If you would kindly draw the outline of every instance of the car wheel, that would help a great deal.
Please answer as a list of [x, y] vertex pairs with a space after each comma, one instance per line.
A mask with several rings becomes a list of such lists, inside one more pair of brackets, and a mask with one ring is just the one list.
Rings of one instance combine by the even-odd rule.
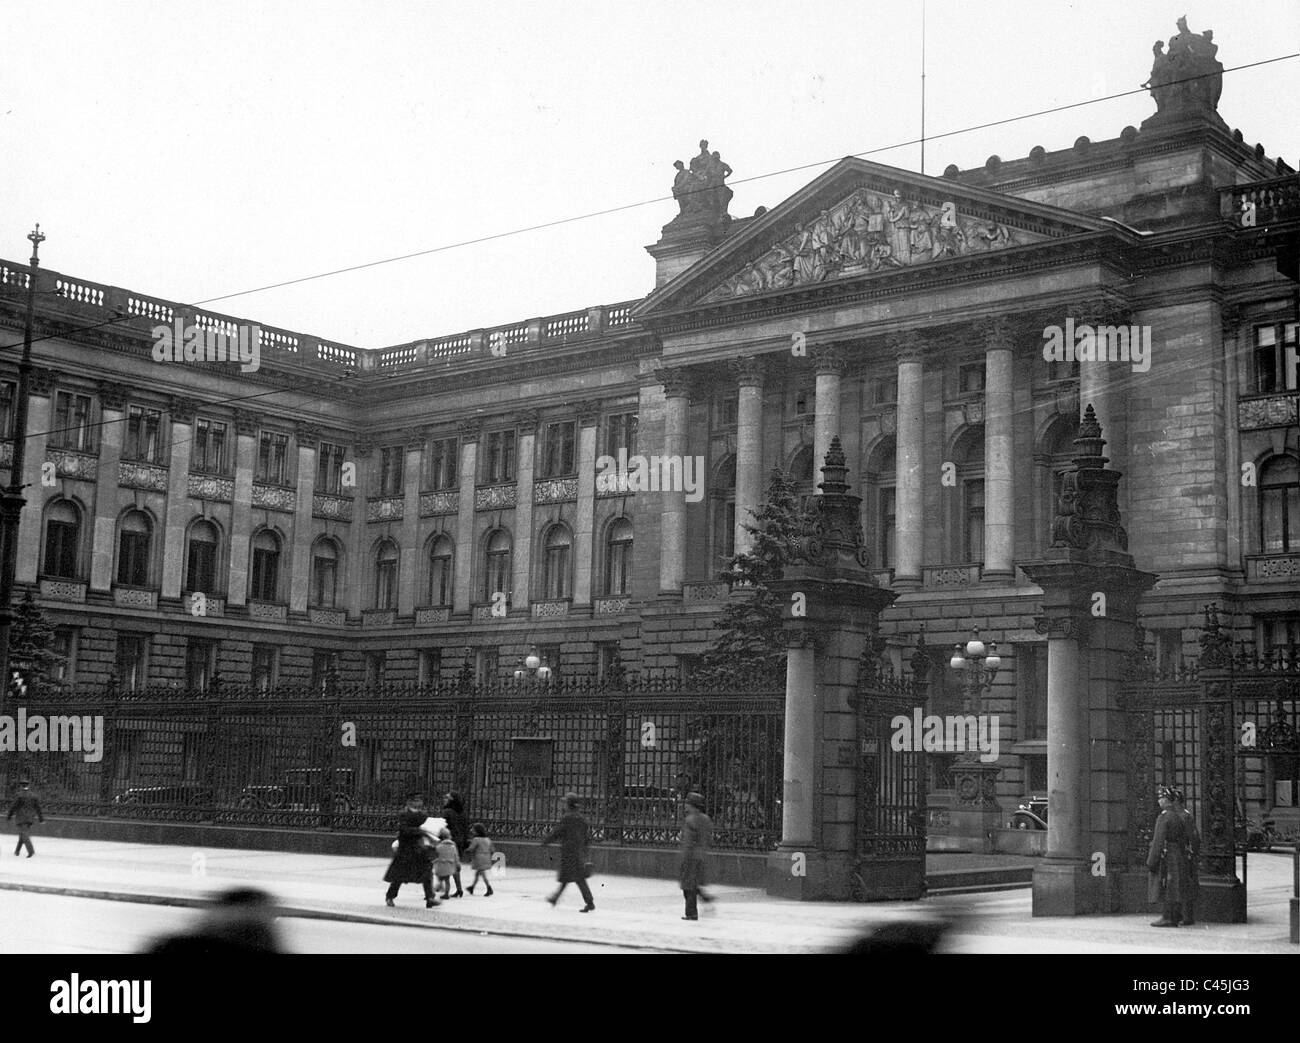
[[1017, 830], [1026, 831], [1030, 828], [1028, 822], [1024, 819], [1020, 819], [1015, 822], [1015, 827]]

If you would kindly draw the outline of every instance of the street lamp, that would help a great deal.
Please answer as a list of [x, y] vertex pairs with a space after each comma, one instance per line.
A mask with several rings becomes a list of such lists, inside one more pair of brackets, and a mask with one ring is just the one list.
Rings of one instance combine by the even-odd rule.
[[[987, 853], [994, 849], [994, 834], [1001, 825], [1002, 814], [997, 799], [997, 778], [1000, 770], [995, 762], [1000, 755], [998, 716], [987, 719], [981, 713], [983, 695], [990, 690], [1001, 666], [995, 642], [983, 643], [978, 630], [973, 628], [968, 642], [955, 644], [949, 665], [958, 676], [964, 692], [964, 707], [968, 718], [961, 723], [966, 729], [964, 749], [952, 764], [955, 803], [950, 813], [950, 824], [956, 833], [971, 842], [976, 851]], [[971, 714], [975, 715], [975, 736], [970, 735]]]
[[20, 517], [26, 502], [22, 494], [31, 365], [31, 352], [34, 315], [34, 304], [39, 264], [39, 244], [46, 239], [37, 226], [27, 237], [33, 244], [28, 278], [23, 348], [19, 369], [14, 418], [13, 447], [9, 485], [0, 495], [0, 616], [0, 711], [3, 707], [10, 674], [10, 641], [13, 618], [12, 602], [16, 568], [17, 542]]
[[514, 677], [516, 681], [522, 681], [528, 679], [531, 674], [536, 680], [544, 682], [550, 679], [552, 674], [552, 669], [546, 661], [538, 655], [536, 646], [532, 646], [529, 653], [523, 660], [523, 666], [514, 670]]
[[978, 628], [973, 628], [971, 637], [964, 646], [960, 642], [956, 644], [949, 665], [954, 671], [963, 672], [961, 679], [965, 695], [964, 703], [967, 711], [979, 712], [983, 694], [990, 690], [1001, 665], [1001, 659], [996, 650], [996, 642], [989, 642], [987, 649], [984, 642], [980, 640]]

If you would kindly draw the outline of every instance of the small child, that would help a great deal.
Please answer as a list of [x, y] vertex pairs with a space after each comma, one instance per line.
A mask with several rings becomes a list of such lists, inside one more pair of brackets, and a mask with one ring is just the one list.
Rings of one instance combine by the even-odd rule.
[[488, 873], [492, 866], [493, 848], [492, 842], [487, 836], [485, 827], [480, 823], [474, 823], [471, 828], [472, 837], [469, 843], [468, 849], [471, 856], [471, 865], [475, 875], [472, 883], [467, 889], [471, 895], [480, 878], [484, 881], [486, 889], [485, 896], [490, 896], [494, 893], [488, 878]]
[[434, 867], [437, 878], [437, 885], [441, 890], [442, 896], [445, 900], [450, 897], [450, 885], [451, 879], [459, 866], [459, 855], [455, 844], [451, 839], [450, 829], [443, 828], [438, 832], [439, 840], [434, 849], [435, 855]]

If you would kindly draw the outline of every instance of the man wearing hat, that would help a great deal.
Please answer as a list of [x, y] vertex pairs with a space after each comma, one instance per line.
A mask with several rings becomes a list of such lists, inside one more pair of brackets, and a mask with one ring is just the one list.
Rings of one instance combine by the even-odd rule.
[[588, 824], [579, 811], [580, 799], [576, 793], [570, 792], [565, 795], [565, 814], [559, 825], [541, 842], [543, 846], [556, 842], [560, 844], [560, 865], [557, 878], [560, 885], [557, 891], [546, 899], [553, 907], [569, 883], [576, 883], [585, 903], [580, 912], [586, 913], [595, 910], [593, 898], [587, 879], [589, 874], [588, 861]]
[[712, 821], [703, 811], [704, 801], [702, 794], [692, 791], [685, 796], [686, 812], [681, 833], [681, 864], [679, 874], [679, 881], [685, 900], [685, 914], [681, 919], [691, 921], [698, 920], [697, 898], [707, 903], [714, 900], [701, 889], [706, 881], [705, 860], [711, 839]]
[[1147, 860], [1149, 875], [1148, 897], [1150, 902], [1164, 901], [1162, 917], [1153, 923], [1154, 927], [1179, 927], [1184, 917], [1184, 910], [1191, 908], [1191, 871], [1189, 856], [1191, 841], [1187, 816], [1177, 809], [1171, 787], [1163, 786], [1158, 789], [1158, 800], [1162, 810], [1156, 822]]
[[1182, 908], [1183, 917], [1181, 925], [1190, 926], [1195, 923], [1195, 903], [1199, 888], [1199, 867], [1200, 837], [1195, 818], [1186, 806], [1186, 798], [1183, 790], [1175, 789], [1170, 792], [1175, 808], [1184, 817], [1188, 834], [1188, 859], [1189, 867], [1187, 895]]
[[9, 809], [5, 819], [15, 819], [18, 832], [18, 841], [13, 854], [18, 857], [22, 848], [26, 846], [28, 858], [33, 857], [34, 851], [30, 836], [32, 826], [38, 821], [44, 824], [44, 816], [37, 799], [30, 791], [30, 782], [24, 778], [18, 783], [19, 791]]

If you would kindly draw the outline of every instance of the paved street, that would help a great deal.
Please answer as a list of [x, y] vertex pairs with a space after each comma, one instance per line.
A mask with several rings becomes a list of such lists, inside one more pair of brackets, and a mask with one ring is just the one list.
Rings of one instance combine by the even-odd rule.
[[[295, 951], [367, 952], [379, 944], [382, 951], [473, 951], [456, 947], [468, 938], [496, 937], [503, 951], [583, 951], [623, 946], [645, 950], [697, 952], [822, 952], [839, 948], [878, 924], [899, 919], [938, 915], [955, 923], [944, 944], [947, 951], [975, 953], [1297, 953], [1287, 939], [1287, 902], [1291, 886], [1291, 854], [1251, 855], [1249, 924], [1203, 925], [1171, 931], [1152, 931], [1147, 915], [1034, 920], [1027, 889], [868, 905], [779, 901], [753, 888], [717, 887], [718, 901], [697, 924], [681, 922], [681, 900], [672, 880], [599, 875], [591, 880], [598, 910], [585, 916], [572, 886], [554, 910], [542, 898], [555, 887], [549, 871], [507, 868], [492, 898], [469, 896], [426, 911], [414, 885], [405, 885], [394, 910], [382, 902], [385, 859], [145, 845], [37, 837], [37, 858], [14, 858], [9, 847], [0, 848], [0, 905], [6, 920], [4, 952], [134, 951], [145, 937], [183, 923], [205, 896], [230, 885], [260, 885], [282, 901]], [[117, 925], [119, 917], [144, 925], [134, 933]], [[110, 912], [96, 900], [107, 897], [120, 899]], [[593, 946], [590, 950], [568, 950], [566, 944]], [[35, 898], [33, 889], [44, 890], [50, 897]]]

